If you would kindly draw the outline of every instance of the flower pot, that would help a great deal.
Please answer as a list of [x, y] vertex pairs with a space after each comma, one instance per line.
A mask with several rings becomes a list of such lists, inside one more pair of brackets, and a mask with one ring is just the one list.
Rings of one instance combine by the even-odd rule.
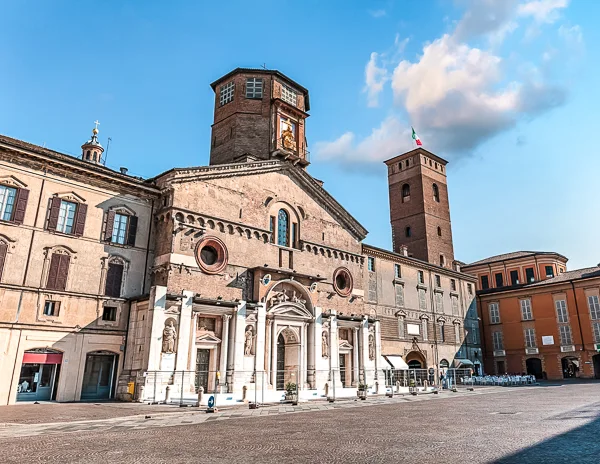
[[357, 393], [358, 397], [362, 400], [366, 400], [367, 396], [367, 391], [365, 390], [358, 390]]

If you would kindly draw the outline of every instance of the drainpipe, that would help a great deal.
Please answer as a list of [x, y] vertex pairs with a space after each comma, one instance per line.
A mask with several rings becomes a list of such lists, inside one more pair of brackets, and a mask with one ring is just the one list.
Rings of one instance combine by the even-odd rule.
[[573, 291], [573, 294], [575, 302], [576, 311], [579, 329], [581, 339], [581, 343], [582, 347], [581, 350], [584, 351], [585, 349], [585, 345], [584, 340], [583, 333], [580, 320], [580, 316], [575, 288], [573, 280], [570, 280]]
[[141, 294], [144, 295], [145, 291], [147, 272], [148, 260], [149, 254], [149, 250], [151, 239], [152, 224], [153, 220], [154, 199], [152, 199], [149, 224], [148, 233], [147, 244], [145, 258], [144, 273], [142, 285], [142, 290]]

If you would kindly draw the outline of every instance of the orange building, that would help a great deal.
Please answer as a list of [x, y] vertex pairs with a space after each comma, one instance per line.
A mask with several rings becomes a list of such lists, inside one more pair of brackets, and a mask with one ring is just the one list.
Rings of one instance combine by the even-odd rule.
[[482, 347], [489, 373], [497, 374], [526, 372], [540, 378], [556, 379], [573, 377], [590, 378], [600, 378], [600, 266], [570, 271], [566, 270], [567, 258], [557, 253], [541, 252], [515, 252], [485, 259], [462, 267], [463, 271], [478, 277], [477, 296], [483, 335]]

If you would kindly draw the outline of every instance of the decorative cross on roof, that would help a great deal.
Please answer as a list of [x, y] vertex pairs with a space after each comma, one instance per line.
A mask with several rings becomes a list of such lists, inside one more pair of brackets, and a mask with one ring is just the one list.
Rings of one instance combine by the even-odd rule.
[[95, 122], [94, 120], [95, 128], [96, 130], [99, 124], [100, 126], [100, 124], [97, 119]]

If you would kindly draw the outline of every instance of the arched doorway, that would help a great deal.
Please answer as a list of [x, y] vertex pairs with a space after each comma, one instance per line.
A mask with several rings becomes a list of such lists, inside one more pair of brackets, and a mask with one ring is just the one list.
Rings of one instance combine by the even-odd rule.
[[526, 371], [528, 375], [534, 375], [537, 379], [541, 379], [543, 375], [542, 372], [543, 372], [542, 367], [542, 363], [541, 359], [537, 358], [528, 358], [526, 361]]
[[87, 354], [82, 387], [81, 400], [92, 400], [109, 399], [114, 396], [114, 386], [115, 386], [118, 355], [108, 351], [95, 351]]
[[286, 383], [297, 383], [298, 379], [299, 356], [300, 348], [297, 337], [294, 331], [287, 327], [281, 331], [277, 339], [276, 366], [277, 370], [276, 375], [276, 390], [285, 390]]
[[562, 361], [563, 378], [573, 378], [577, 377], [577, 374], [579, 370], [579, 361], [577, 357], [567, 356], [562, 358], [561, 363]]
[[412, 351], [406, 355], [405, 359], [409, 369], [425, 369], [427, 366], [424, 358], [422, 354], [416, 351]]
[[596, 379], [600, 379], [600, 354], [597, 354], [592, 357], [593, 364], [594, 370], [594, 376]]

